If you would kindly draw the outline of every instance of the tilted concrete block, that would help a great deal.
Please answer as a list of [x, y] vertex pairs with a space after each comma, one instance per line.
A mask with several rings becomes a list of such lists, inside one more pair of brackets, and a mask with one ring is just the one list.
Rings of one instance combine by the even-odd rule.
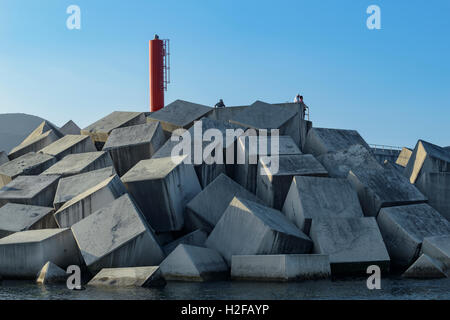
[[323, 178], [302, 176], [295, 176], [293, 180], [285, 200], [282, 211], [288, 219], [300, 228], [304, 233], [309, 234], [312, 220], [319, 218], [359, 218], [364, 216], [358, 198], [357, 193], [346, 179]]
[[377, 265], [383, 273], [389, 271], [390, 265], [390, 258], [377, 224], [375, 218], [371, 217], [364, 217], [362, 218], [336, 218], [314, 219], [311, 226], [310, 235], [314, 243], [314, 253], [329, 255], [331, 267], [331, 271], [333, 275], [359, 275], [366, 274], [367, 267], [371, 265]]
[[256, 195], [268, 206], [281, 210], [285, 200], [294, 176], [311, 176], [326, 177], [328, 174], [325, 168], [311, 155], [281, 155], [277, 157], [272, 156], [268, 157], [260, 157], [258, 165]]
[[414, 185], [410, 184], [408, 180], [394, 169], [372, 170], [366, 170], [362, 168], [358, 168], [350, 171], [348, 175], [348, 179], [357, 192], [365, 216], [371, 216], [376, 217], [381, 208], [401, 205], [423, 203], [428, 200]]
[[0, 166], [10, 161], [9, 160], [9, 159], [6, 152], [4, 151], [0, 151]]
[[401, 275], [406, 278], [423, 279], [430, 279], [445, 278], [446, 276], [445, 272], [440, 268], [442, 267], [440, 263], [425, 254], [423, 254]]
[[164, 246], [164, 251], [166, 255], [168, 255], [180, 244], [184, 244], [196, 246], [201, 247], [203, 247], [208, 235], [205, 231], [198, 229], [182, 237], [175, 240], [175, 241], [171, 242]]
[[57, 228], [56, 222], [53, 216], [54, 208], [46, 207], [34, 206], [19, 204], [9, 203], [0, 208], [0, 239], [13, 233], [27, 230], [48, 229]]
[[291, 254], [289, 255], [236, 255], [232, 256], [231, 271], [231, 275], [232, 279], [241, 280], [272, 281], [292, 281], [311, 280], [329, 278], [331, 274], [330, 264], [328, 255], [314, 254]]
[[232, 255], [280, 254], [305, 253], [309, 253], [312, 247], [312, 241], [294, 225], [280, 212], [251, 201], [244, 199], [235, 197], [230, 204], [209, 236], [205, 244], [207, 247], [212, 248], [220, 252], [230, 266]]
[[70, 229], [44, 229], [40, 230], [34, 230], [19, 232], [13, 234], [7, 237], [0, 239], [0, 273], [4, 278], [23, 279], [35, 279], [42, 267], [47, 261], [51, 261], [64, 269], [71, 265], [81, 265], [82, 262], [78, 248], [72, 233]]
[[101, 182], [93, 187], [78, 195], [64, 204], [55, 214], [55, 218], [58, 224], [58, 226], [62, 228], [69, 227], [90, 215], [96, 211], [104, 207], [127, 192], [125, 187], [120, 179], [117, 175], [114, 175]]
[[57, 159], [52, 156], [38, 153], [30, 152], [0, 166], [0, 187], [4, 186], [20, 175], [38, 175], [56, 163]]
[[418, 204], [414, 205], [409, 205], [386, 208], [381, 209], [377, 219], [378, 224], [393, 264], [401, 268], [408, 268], [418, 257], [423, 240], [427, 237], [446, 235], [450, 235], [450, 223], [435, 210], [427, 204]]
[[68, 155], [51, 167], [42, 173], [44, 175], [50, 175], [57, 174], [66, 177], [78, 174], [92, 171], [108, 167], [113, 166], [111, 158], [107, 152], [99, 151], [101, 152], [90, 152], [78, 154], [74, 154]]
[[36, 282], [39, 284], [65, 283], [67, 281], [68, 275], [65, 270], [61, 269], [60, 267], [49, 261], [43, 267], [39, 273]]
[[450, 221], [450, 172], [423, 172], [420, 176], [416, 181], [415, 185], [428, 199], [428, 204], [438, 211], [442, 215], [448, 220]]
[[162, 276], [159, 266], [148, 266], [143, 267], [117, 268], [103, 268], [93, 279], [89, 281], [88, 286], [105, 287], [146, 287], [144, 288], [162, 287], [166, 285], [166, 281]]
[[415, 183], [419, 177], [422, 173], [433, 172], [450, 172], [450, 152], [444, 148], [438, 146], [427, 142], [422, 140], [419, 140], [416, 145], [414, 150], [411, 155], [407, 165], [404, 172], [405, 176], [409, 179], [411, 183]]
[[411, 149], [404, 147], [403, 147], [395, 163], [400, 166], [404, 168], [406, 167], [411, 157], [413, 151]]
[[60, 179], [58, 185], [55, 196], [53, 204], [55, 211], [59, 209], [68, 201], [97, 185], [111, 176], [115, 175], [115, 171], [113, 166], [84, 173]]
[[180, 244], [161, 264], [160, 266], [163, 276], [166, 280], [197, 281], [203, 281], [216, 280], [226, 278], [228, 271], [228, 266], [217, 251], [207, 248], [192, 246], [184, 244]]
[[437, 236], [424, 238], [421, 248], [421, 252], [438, 261], [441, 263], [443, 271], [447, 272], [447, 274], [450, 274], [450, 235], [445, 235], [441, 236]]
[[128, 194], [126, 194], [72, 226], [72, 230], [85, 262], [90, 272], [95, 274], [104, 268], [127, 267], [150, 266], [158, 265], [164, 258], [164, 254], [154, 235], [153, 231], [149, 228], [137, 206]]
[[102, 150], [109, 152], [114, 163], [114, 166], [119, 176], [122, 176], [141, 160], [150, 159], [165, 142], [165, 137], [161, 125], [157, 122], [151, 123], [114, 129], [111, 133]]
[[184, 222], [184, 211], [187, 203], [201, 191], [201, 188], [192, 165], [182, 163], [183, 157], [178, 157], [174, 158], [165, 158], [142, 160], [122, 177], [123, 182], [142, 210], [148, 222], [157, 232], [176, 231], [182, 229]]
[[0, 190], [0, 207], [8, 203], [12, 203], [50, 207], [52, 204], [60, 176], [56, 175], [48, 175], [44, 176], [20, 176], [2, 188]]
[[70, 120], [60, 128], [60, 132], [64, 135], [79, 135], [81, 134], [81, 130], [76, 123], [75, 123], [71, 120]]
[[312, 127], [312, 122], [304, 119], [302, 119], [302, 114], [303, 110], [301, 110], [307, 106], [305, 104], [295, 103], [282, 103], [278, 104], [273, 104], [273, 106], [294, 110], [298, 114], [291, 119], [289, 121], [286, 126], [285, 134], [291, 136], [294, 140], [302, 151], [306, 142], [306, 138], [309, 131]]
[[97, 151], [93, 142], [89, 135], [65, 135], [65, 136], [42, 149], [38, 152], [53, 156], [59, 160], [70, 154], [75, 154], [89, 152], [95, 152]]

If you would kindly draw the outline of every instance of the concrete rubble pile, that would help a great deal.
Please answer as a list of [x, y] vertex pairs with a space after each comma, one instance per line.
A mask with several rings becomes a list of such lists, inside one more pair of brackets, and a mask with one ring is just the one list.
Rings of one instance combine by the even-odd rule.
[[301, 117], [302, 105], [291, 103], [271, 104], [256, 100], [252, 105], [216, 109], [178, 99], [157, 112], [113, 112], [82, 130], [71, 120], [60, 129], [45, 121], [10, 153], [0, 152], [0, 279], [31, 279], [43, 284], [65, 282], [67, 267], [77, 265], [83, 272], [83, 285], [115, 287], [162, 287], [169, 281], [213, 281], [217, 280], [248, 281], [301, 281], [365, 275], [369, 266], [378, 266], [383, 274], [401, 274], [406, 278], [442, 278], [450, 276], [450, 150], [419, 140], [414, 149], [403, 148], [396, 162], [380, 164], [369, 146], [356, 130], [317, 128]]

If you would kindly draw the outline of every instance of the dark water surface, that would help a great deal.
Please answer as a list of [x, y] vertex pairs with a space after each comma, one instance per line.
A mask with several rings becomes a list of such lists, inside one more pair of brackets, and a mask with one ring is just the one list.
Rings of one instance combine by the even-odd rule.
[[3, 281], [0, 285], [0, 300], [11, 299], [63, 299], [78, 300], [95, 299], [99, 300], [110, 299], [132, 299], [136, 300], [145, 299], [220, 299], [280, 299], [284, 300], [293, 299], [429, 299], [450, 300], [450, 279], [428, 280], [412, 280], [397, 278], [383, 279], [380, 290], [368, 290], [366, 284], [366, 279], [309, 281], [296, 283], [274, 283], [240, 282], [185, 283], [169, 282], [164, 289], [125, 288], [117, 289], [87, 287], [81, 291], [70, 291], [63, 285], [38, 285], [32, 282], [14, 281]]

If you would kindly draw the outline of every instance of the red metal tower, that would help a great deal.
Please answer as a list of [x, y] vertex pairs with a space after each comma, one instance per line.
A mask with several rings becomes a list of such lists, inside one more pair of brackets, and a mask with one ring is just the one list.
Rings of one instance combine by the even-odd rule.
[[156, 34], [154, 39], [149, 41], [149, 77], [150, 99], [150, 111], [153, 112], [158, 110], [164, 107], [164, 91], [167, 91], [167, 84], [170, 83], [170, 56], [169, 39], [160, 39]]

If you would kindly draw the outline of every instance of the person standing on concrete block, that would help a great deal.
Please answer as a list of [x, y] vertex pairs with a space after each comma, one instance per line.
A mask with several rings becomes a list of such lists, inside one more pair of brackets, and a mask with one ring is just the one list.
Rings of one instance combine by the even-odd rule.
[[218, 103], [216, 103], [214, 107], [217, 108], [224, 108], [226, 107], [222, 99], [220, 99]]

